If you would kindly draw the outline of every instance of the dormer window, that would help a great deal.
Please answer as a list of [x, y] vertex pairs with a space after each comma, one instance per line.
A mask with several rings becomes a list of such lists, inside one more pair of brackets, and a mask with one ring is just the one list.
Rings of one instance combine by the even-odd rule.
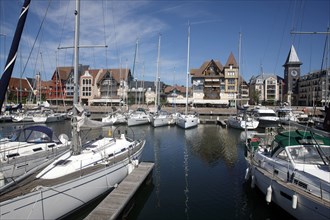
[[233, 65], [231, 63], [229, 66], [230, 70], [234, 69], [233, 68]]

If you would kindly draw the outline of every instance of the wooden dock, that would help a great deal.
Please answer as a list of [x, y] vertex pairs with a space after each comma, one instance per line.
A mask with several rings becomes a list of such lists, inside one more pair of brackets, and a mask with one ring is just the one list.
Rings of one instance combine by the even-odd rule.
[[141, 162], [138, 167], [134, 169], [132, 173], [127, 176], [102, 202], [84, 219], [88, 220], [113, 219], [117, 219], [122, 213], [125, 208], [141, 185], [145, 180], [151, 172], [155, 164], [151, 162]]

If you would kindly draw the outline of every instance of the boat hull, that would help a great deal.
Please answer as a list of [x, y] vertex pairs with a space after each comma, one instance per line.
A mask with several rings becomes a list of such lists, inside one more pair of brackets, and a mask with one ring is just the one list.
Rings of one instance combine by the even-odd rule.
[[233, 117], [229, 117], [227, 121], [228, 125], [233, 128], [244, 130], [246, 129], [248, 130], [252, 130], [257, 128], [259, 124], [259, 121], [255, 120], [248, 121], [242, 120], [238, 119], [240, 118]]
[[[111, 190], [125, 178], [134, 167], [130, 159], [139, 160], [144, 147], [141, 148], [128, 158], [114, 164], [104, 164], [103, 168], [84, 176], [78, 177], [63, 183], [48, 187], [49, 186], [38, 186], [30, 193], [7, 200], [0, 203], [1, 209], [1, 219], [58, 219], [71, 213], [101, 195]], [[50, 178], [49, 182], [58, 181]], [[143, 146], [145, 142], [140, 144]]]
[[182, 117], [178, 117], [176, 123], [177, 121], [177, 125], [182, 128], [185, 129], [193, 128], [198, 126], [199, 120], [197, 117], [190, 117], [188, 116], [184, 117], [180, 116]]
[[146, 124], [150, 123], [150, 119], [147, 117], [143, 118], [128, 118], [127, 123], [128, 126], [134, 126]]
[[172, 124], [172, 118], [168, 117], [154, 117], [151, 119], [151, 123], [153, 127], [157, 127], [166, 126]]
[[[313, 200], [302, 194], [297, 190], [291, 189], [284, 184], [288, 183], [282, 183], [274, 179], [269, 178], [269, 177], [259, 170], [259, 168], [255, 168], [252, 172], [253, 179], [256, 185], [260, 190], [263, 194], [267, 195], [267, 190], [271, 183], [272, 192], [271, 195], [271, 202], [273, 202], [292, 215], [298, 219], [308, 219], [328, 220], [330, 219], [329, 210], [329, 202], [324, 201], [322, 202], [316, 202], [319, 200]], [[293, 195], [297, 196], [297, 206], [294, 210], [293, 205]]]

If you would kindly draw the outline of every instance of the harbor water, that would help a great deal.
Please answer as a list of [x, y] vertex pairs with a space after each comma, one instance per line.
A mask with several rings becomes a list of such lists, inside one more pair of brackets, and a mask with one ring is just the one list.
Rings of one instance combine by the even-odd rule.
[[[201, 124], [194, 128], [185, 130], [175, 126], [167, 126], [154, 128], [150, 125], [131, 127], [134, 133], [135, 138], [146, 138], [146, 144], [141, 160], [155, 163], [150, 183], [142, 185], [134, 198], [132, 207], [125, 219], [153, 220], [184, 219], [198, 220], [203, 219], [288, 219], [293, 218], [273, 203], [267, 204], [264, 195], [256, 188], [251, 188], [250, 182], [244, 179], [247, 165], [244, 156], [244, 140], [245, 132], [235, 129], [223, 127], [213, 124]], [[46, 125], [52, 127], [56, 135], [64, 133], [71, 137], [70, 120], [59, 123], [51, 123]], [[0, 134], [4, 136], [23, 125], [10, 124], [1, 124]], [[96, 201], [75, 216], [69, 218], [83, 219], [99, 201]], [[111, 134], [116, 127], [106, 127], [102, 129], [103, 135]], [[99, 135], [99, 131], [92, 135]]]

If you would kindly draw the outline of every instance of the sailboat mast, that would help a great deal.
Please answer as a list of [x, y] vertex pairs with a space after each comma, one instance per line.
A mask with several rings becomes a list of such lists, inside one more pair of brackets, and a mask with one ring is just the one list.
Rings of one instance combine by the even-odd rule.
[[159, 98], [158, 100], [159, 90], [159, 83], [158, 85], [159, 77], [159, 70], [160, 54], [160, 48], [161, 38], [161, 34], [159, 34], [158, 47], [157, 65], [157, 72], [155, 82], [155, 90], [156, 94], [155, 99], [155, 112], [158, 112]]
[[17, 52], [19, 44], [27, 16], [30, 3], [30, 0], [25, 0], [20, 14], [19, 19], [13, 39], [10, 50], [4, 70], [0, 80], [0, 113], [1, 115], [2, 108], [6, 93], [7, 89], [12, 73], [15, 63], [17, 56]]
[[187, 44], [188, 42], [187, 57], [187, 68], [186, 85], [186, 102], [185, 113], [187, 116], [188, 110], [188, 90], [189, 76], [190, 72], [189, 74], [190, 57], [190, 23], [188, 23], [188, 40]]
[[[240, 64], [241, 60], [241, 31], [239, 34], [239, 46], [238, 50], [239, 54], [238, 60], [239, 58], [238, 67], [238, 76], [237, 87], [238, 95], [239, 105], [243, 104], [241, 102], [241, 98], [240, 83], [240, 72], [241, 62]], [[236, 105], [237, 107], [237, 102]]]
[[75, 17], [75, 26], [74, 47], [74, 89], [73, 106], [73, 110], [72, 127], [72, 146], [73, 154], [79, 154], [80, 152], [79, 143], [79, 139], [77, 129], [77, 110], [75, 105], [79, 104], [78, 103], [78, 75], [79, 55], [79, 47], [78, 49], [79, 43], [79, 34], [80, 14], [80, 1], [76, 0], [76, 8], [74, 13]]

